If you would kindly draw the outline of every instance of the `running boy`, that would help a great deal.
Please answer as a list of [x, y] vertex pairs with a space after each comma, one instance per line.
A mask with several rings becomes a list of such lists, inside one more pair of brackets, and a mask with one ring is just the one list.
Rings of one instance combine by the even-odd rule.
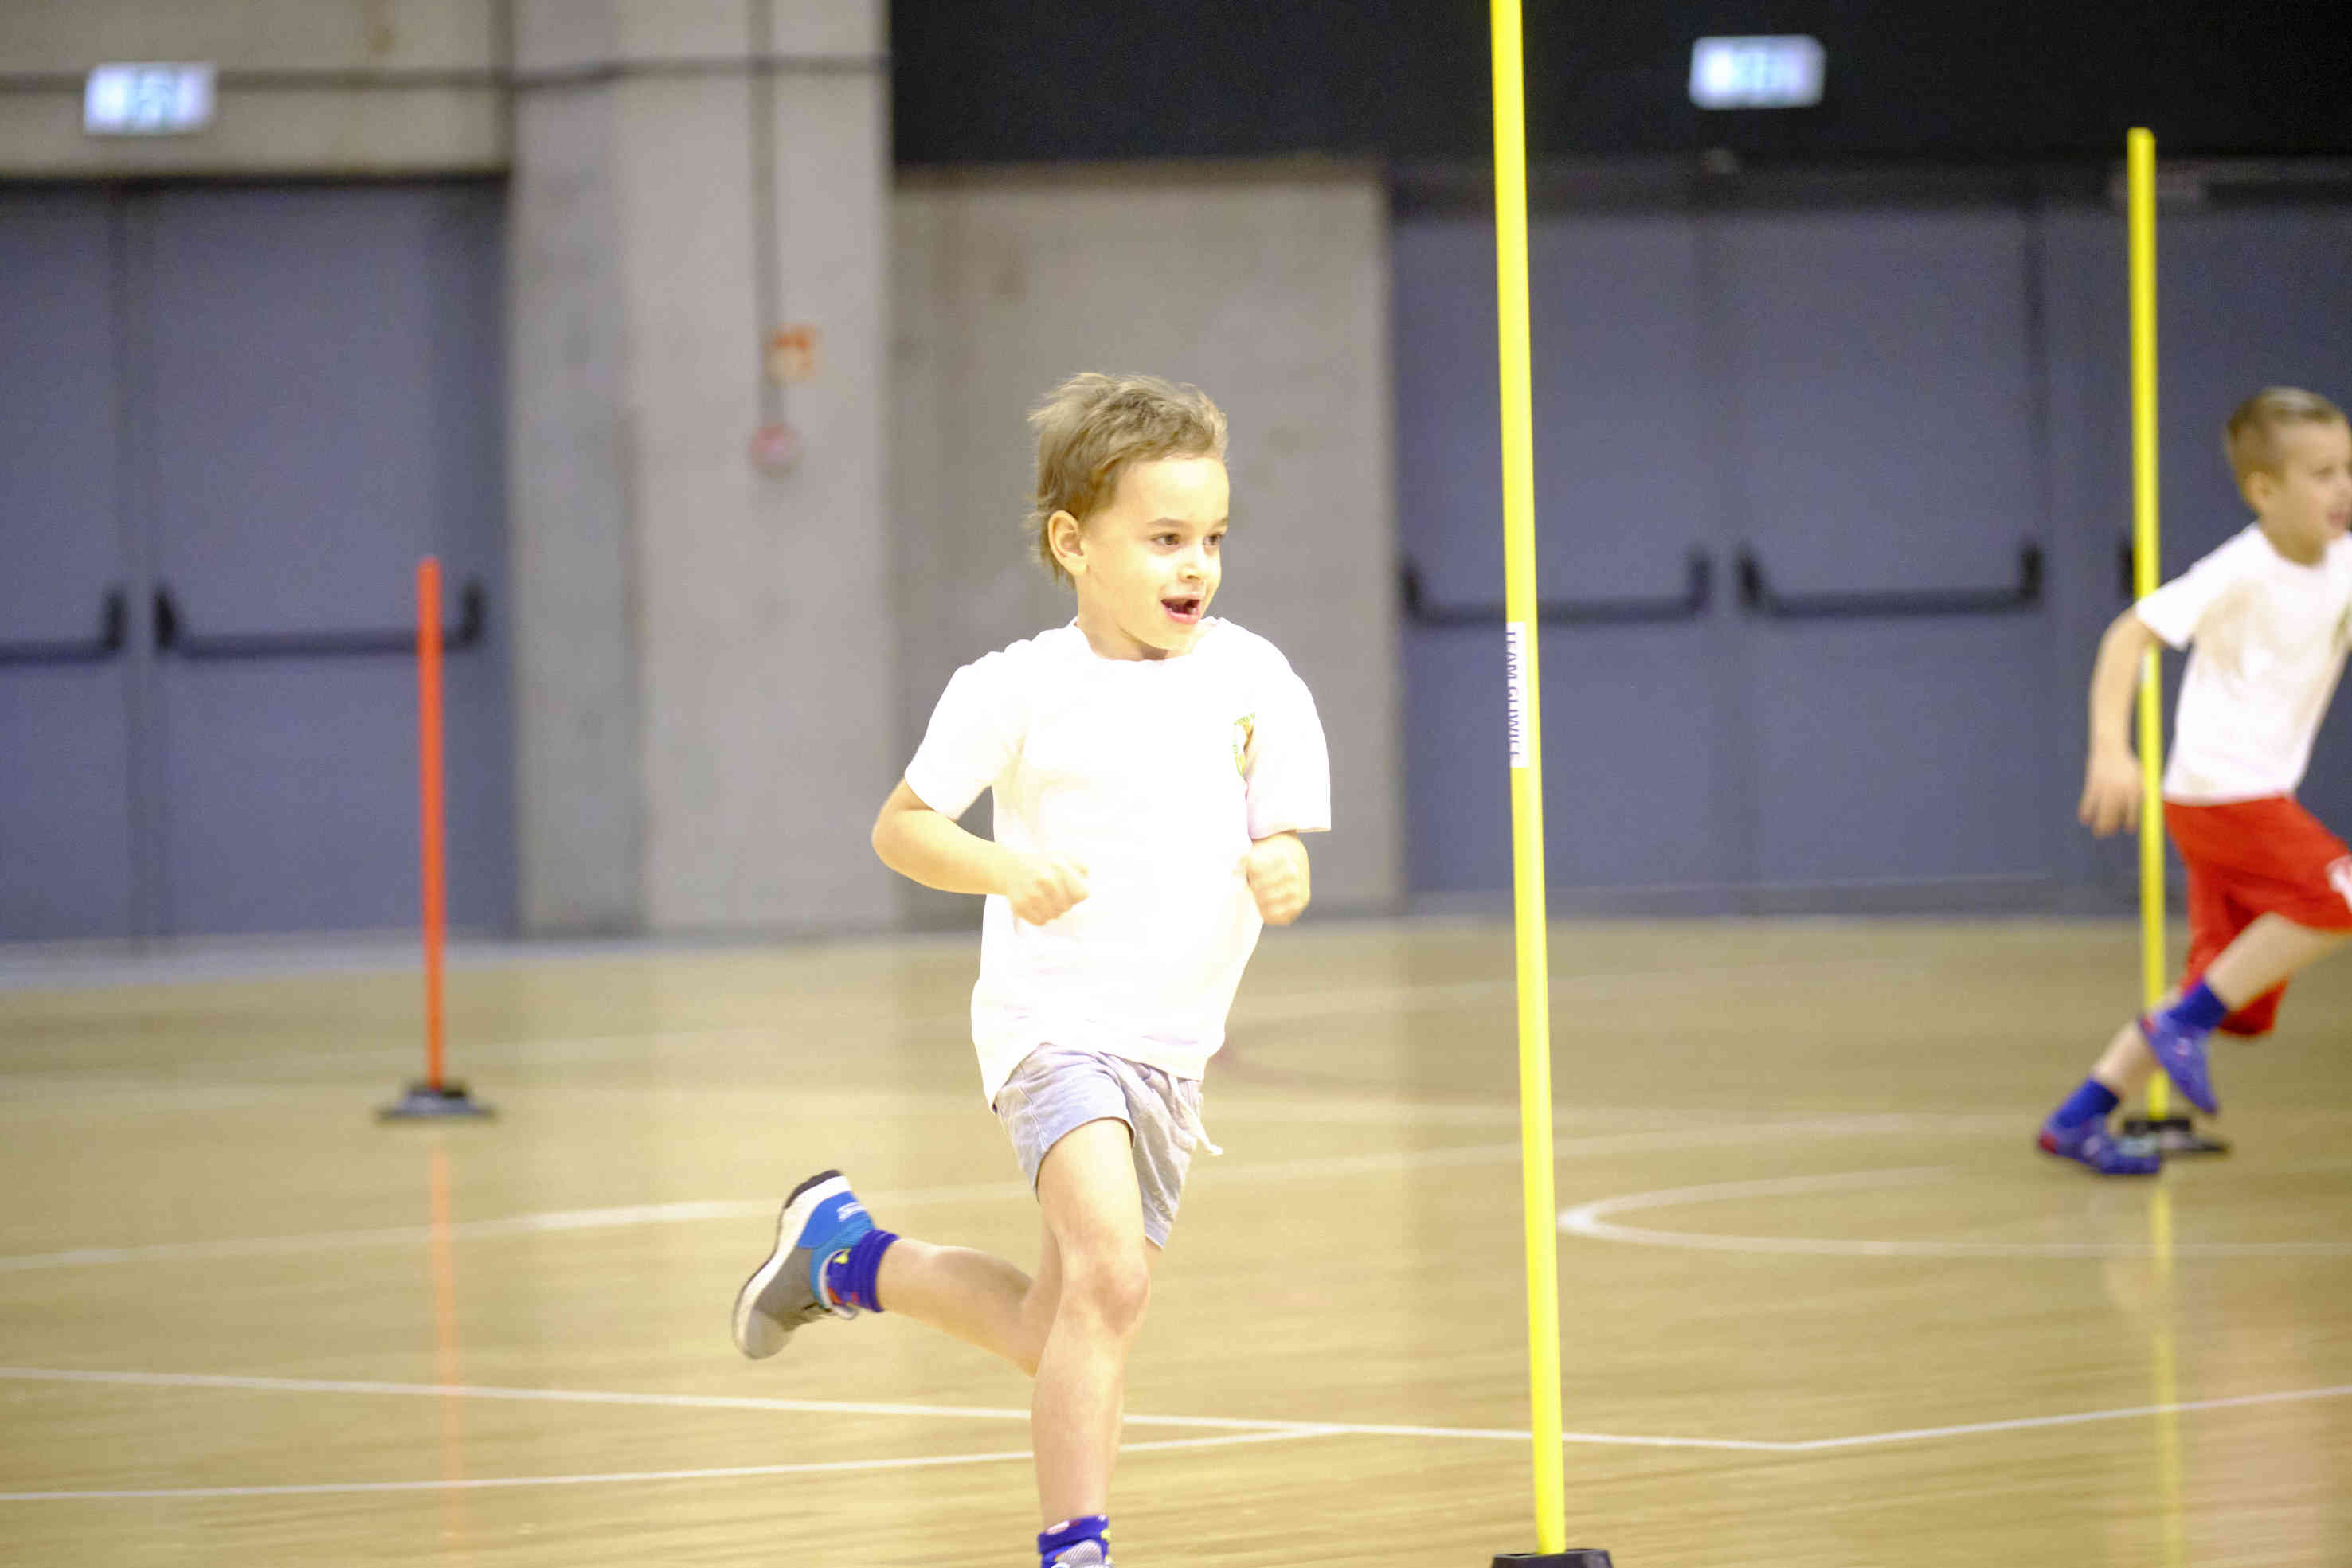
[[[1081, 375], [1058, 387], [1030, 418], [1038, 436], [1033, 531], [1038, 557], [1076, 591], [1075, 621], [967, 664], [950, 680], [915, 758], [880, 810], [872, 842], [886, 865], [928, 886], [987, 895], [972, 1019], [983, 1092], [1006, 1129], [1044, 1213], [1035, 1277], [993, 1256], [905, 1239], [875, 1228], [837, 1171], [811, 1177], [784, 1204], [774, 1252], [743, 1287], [734, 1308], [734, 1338], [747, 1356], [773, 1355], [802, 1323], [889, 1308], [1009, 1360], [1034, 1377], [1033, 1438], [1045, 1568], [1108, 1564], [1108, 1488], [1119, 1435], [1125, 1364], [1195, 1147], [1205, 1145], [1200, 1081], [1263, 923], [1289, 924], [1309, 902], [1309, 862], [1299, 834], [1328, 828], [1328, 772], [1324, 738], [1310, 695], [1273, 644], [1207, 612], [1220, 584], [1228, 509], [1224, 415], [1202, 392], [1150, 377]], [[983, 789], [993, 789], [994, 841], [970, 835], [956, 821]]]
[[2040, 1148], [2106, 1175], [2151, 1175], [2161, 1158], [2124, 1149], [2106, 1132], [2106, 1117], [2160, 1066], [2194, 1106], [2217, 1111], [2205, 1046], [2214, 1029], [2252, 1038], [2271, 1030], [2287, 977], [2352, 936], [2352, 852], [2293, 799], [2352, 640], [2352, 427], [2337, 406], [2309, 392], [2271, 388], [2244, 402], [2225, 423], [2224, 450], [2256, 522], [2116, 619], [2103, 638], [2090, 688], [2090, 751], [2079, 817], [2100, 836], [2137, 823], [2140, 780], [2126, 727], [2144, 651], [2156, 643], [2193, 647], [2183, 679], [2163, 789], [2166, 825], [2187, 868], [2191, 937], [2181, 996], [2119, 1030], [2085, 1082], [2053, 1113], [2039, 1134]]

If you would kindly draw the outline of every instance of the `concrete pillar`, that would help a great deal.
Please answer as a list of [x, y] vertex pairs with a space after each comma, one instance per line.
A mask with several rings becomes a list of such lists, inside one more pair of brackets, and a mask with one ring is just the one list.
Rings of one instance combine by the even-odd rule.
[[[880, 0], [677, 0], [657, 7], [609, 0], [520, 0], [515, 12], [516, 121], [511, 231], [511, 504], [517, 591], [517, 735], [521, 921], [529, 931], [843, 930], [887, 925], [894, 897], [863, 831], [894, 776], [892, 633], [883, 549], [882, 447], [887, 83]], [[814, 329], [792, 385], [766, 380], [770, 332], [793, 323]], [[772, 423], [790, 427], [800, 455], [787, 468], [755, 464], [754, 434]]]

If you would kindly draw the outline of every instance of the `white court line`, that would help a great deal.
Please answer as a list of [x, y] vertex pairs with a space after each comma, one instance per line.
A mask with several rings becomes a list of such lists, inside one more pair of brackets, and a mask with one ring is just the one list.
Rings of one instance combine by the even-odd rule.
[[[266, 1237], [81, 1249], [0, 1257], [0, 1272], [160, 1261], [287, 1255], [460, 1239], [629, 1228], [773, 1216], [777, 1198], [705, 1200], [534, 1213], [454, 1223], [442, 1231], [424, 1225]], [[1647, 1132], [1562, 1136], [1554, 1141], [1556, 1157], [1572, 1158], [1791, 1140], [1805, 1136], [1863, 1136], [1922, 1131], [1949, 1133], [1965, 1126], [1969, 1118], [1872, 1113], [1742, 1123], [1707, 1123]], [[1196, 1176], [1211, 1181], [1306, 1179], [1513, 1163], [1521, 1158], [1521, 1145], [1512, 1142], [1196, 1168]], [[937, 1204], [1029, 1197], [1027, 1185], [1016, 1179], [877, 1193], [864, 1197], [869, 1209], [878, 1212]], [[2014, 1118], [1984, 1115], [1974, 1119], [2007, 1129]]]
[[2168, 1403], [2044, 1416], [2024, 1417], [1783, 1443], [1775, 1446], [1786, 1452], [1814, 1452], [2126, 1419], [2329, 1399], [2352, 1396], [2352, 1384]]
[[[628, 1228], [752, 1217], [772, 1218], [780, 1205], [776, 1198], [749, 1200], [698, 1200], [593, 1209], [551, 1211], [454, 1223], [444, 1228], [415, 1226], [112, 1248], [98, 1248], [0, 1257], [0, 1272], [151, 1261], [321, 1252], [377, 1246], [421, 1244], [442, 1239], [457, 1239]], [[1026, 1185], [1018, 1180], [925, 1189], [900, 1194], [877, 1195], [873, 1201], [903, 1207], [970, 1199], [1028, 1196]]]
[[[1547, 995], [1557, 1000], [1605, 1000], [1666, 988], [1678, 992], [1715, 980], [1743, 982], [1762, 978], [1823, 978], [1861, 974], [1885, 977], [1890, 974], [1926, 975], [1934, 967], [1931, 959], [1848, 957], [1816, 960], [1773, 960], [1681, 969], [1616, 970], [1551, 974]], [[1389, 986], [1351, 987], [1343, 990], [1292, 991], [1237, 996], [1231, 1021], [1244, 1026], [1412, 1009], [1428, 1005], [1514, 1001], [1519, 988], [1515, 977]]]
[[2210, 1242], [2177, 1240], [2161, 1245], [2145, 1241], [1984, 1242], [1919, 1240], [1873, 1240], [1660, 1230], [1612, 1223], [1608, 1215], [1654, 1208], [1675, 1207], [1745, 1197], [1790, 1196], [1837, 1190], [1885, 1188], [1939, 1181], [1956, 1174], [1950, 1167], [1909, 1167], [1717, 1183], [1622, 1195], [1591, 1201], [1562, 1211], [1558, 1221], [1560, 1231], [1604, 1240], [1682, 1249], [1811, 1256], [1994, 1259], [2122, 1259], [2163, 1256], [2176, 1258], [2334, 1257], [2352, 1253], [2352, 1241]]
[[[1030, 1449], [977, 1454], [653, 1471], [410, 1480], [208, 1487], [0, 1492], [0, 1502], [141, 1500], [192, 1500], [355, 1493], [458, 1490], [764, 1477], [812, 1473], [897, 1470], [1032, 1459]], [[1296, 1439], [1316, 1432], [1248, 1432], [1215, 1437], [1158, 1440], [1121, 1446], [1120, 1454], [1208, 1448]]]
[[[469, 1385], [425, 1385], [379, 1381], [299, 1379], [246, 1375], [0, 1367], [0, 1380], [359, 1396], [390, 1396], [697, 1409], [732, 1409], [829, 1415], [863, 1415], [1026, 1423], [1032, 1415], [1026, 1407], [950, 1406], [908, 1404], [553, 1389]], [[1517, 1430], [1259, 1418], [1130, 1415], [1123, 1418], [1129, 1427], [1160, 1427], [1304, 1437], [1345, 1435], [1528, 1441], [1530, 1433]], [[1774, 1446], [1731, 1439], [1693, 1439], [1605, 1434], [1574, 1434], [1573, 1439], [1595, 1444], [1642, 1447], [1756, 1448]]]
[[[1235, 999], [1233, 1021], [1244, 1027], [1416, 1010], [1430, 1006], [1508, 1000], [1517, 995], [1517, 978], [1500, 978], [1242, 995]], [[1935, 967], [1930, 959], [1847, 957], [1764, 961], [1690, 968], [1554, 973], [1548, 994], [1561, 1000], [1605, 1000], [1666, 988], [1680, 990], [1712, 980], [1746, 981], [1767, 977], [1799, 978], [1864, 975], [1924, 975]], [[523, 1037], [467, 1042], [464, 1048], [468, 1061], [590, 1060], [630, 1055], [642, 1046], [725, 1040], [780, 1044], [790, 1036], [787, 1026], [726, 1025], [584, 1035]], [[877, 1016], [877, 1008], [835, 999], [796, 1011], [793, 1026], [854, 1024], [905, 1031], [960, 1030], [969, 1026], [969, 1010]], [[207, 1063], [209, 1070], [331, 1063], [344, 1071], [359, 1064], [413, 1061], [415, 1046], [388, 1040], [377, 1046], [257, 1053]], [[0, 950], [0, 992], [23, 982]], [[297, 966], [281, 977], [265, 972], [255, 978], [299, 977], [324, 971]], [[102, 980], [68, 989], [106, 988], [120, 982]], [[201, 985], [223, 977], [201, 974], [187, 977]], [[169, 976], [132, 985], [178, 983]]]
[[71, 1249], [53, 1252], [0, 1257], [0, 1272], [167, 1260], [297, 1254], [381, 1246], [426, 1243], [437, 1239], [544, 1233], [772, 1214], [778, 1205], [774, 1202], [698, 1201], [588, 1210], [555, 1211], [453, 1224], [441, 1230], [430, 1226], [412, 1226], [268, 1237]]
[[[834, 1414], [865, 1413], [992, 1420], [1026, 1419], [1028, 1412], [998, 1408], [738, 1398], [693, 1396], [29, 1368], [0, 1368], [2, 1379], [175, 1387], [222, 1387], [288, 1392], [479, 1398], [701, 1408], [751, 1408]], [[1028, 1449], [982, 1454], [560, 1476], [164, 1489], [64, 1490], [0, 1493], [0, 1502], [254, 1497], [635, 1482], [917, 1469], [1029, 1458]], [[1842, 1450], [2146, 1417], [2352, 1397], [2352, 1384], [1802, 1440], [1698, 1438], [1580, 1433], [1564, 1433], [1563, 1444], [1801, 1454]], [[1126, 1424], [1225, 1428], [1226, 1436], [1123, 1444], [1122, 1452], [1166, 1451], [1319, 1437], [1373, 1436], [1526, 1442], [1531, 1435], [1524, 1430], [1184, 1416], [1128, 1416]]]

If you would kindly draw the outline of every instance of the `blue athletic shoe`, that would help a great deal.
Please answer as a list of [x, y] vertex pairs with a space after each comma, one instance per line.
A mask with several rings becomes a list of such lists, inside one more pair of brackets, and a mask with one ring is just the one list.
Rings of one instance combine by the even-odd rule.
[[824, 1317], [854, 1318], [857, 1309], [835, 1302], [825, 1290], [822, 1275], [826, 1262], [874, 1228], [870, 1218], [838, 1170], [826, 1170], [803, 1181], [789, 1197], [781, 1213], [776, 1248], [739, 1291], [732, 1320], [734, 1343], [744, 1355], [759, 1360], [777, 1354], [798, 1327]]
[[2195, 1107], [2210, 1114], [2218, 1113], [2218, 1103], [2211, 1083], [2205, 1043], [2210, 1031], [2186, 1026], [2160, 1012], [2143, 1016], [2138, 1021], [2139, 1031], [2171, 1082]]
[[2103, 1119], [2094, 1117], [2069, 1129], [2045, 1124], [2038, 1137], [2038, 1146], [2048, 1155], [2074, 1161], [2104, 1176], [2148, 1176], [2159, 1173], [2162, 1162], [2158, 1155], [2127, 1152], [2109, 1133]]

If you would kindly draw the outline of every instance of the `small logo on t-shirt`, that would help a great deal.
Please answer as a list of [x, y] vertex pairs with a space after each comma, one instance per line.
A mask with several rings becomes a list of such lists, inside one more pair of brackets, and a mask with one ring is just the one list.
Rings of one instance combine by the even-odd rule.
[[1255, 714], [1247, 714], [1234, 720], [1232, 740], [1234, 759], [1238, 772], [1246, 773], [1250, 750], [1255, 737]]

